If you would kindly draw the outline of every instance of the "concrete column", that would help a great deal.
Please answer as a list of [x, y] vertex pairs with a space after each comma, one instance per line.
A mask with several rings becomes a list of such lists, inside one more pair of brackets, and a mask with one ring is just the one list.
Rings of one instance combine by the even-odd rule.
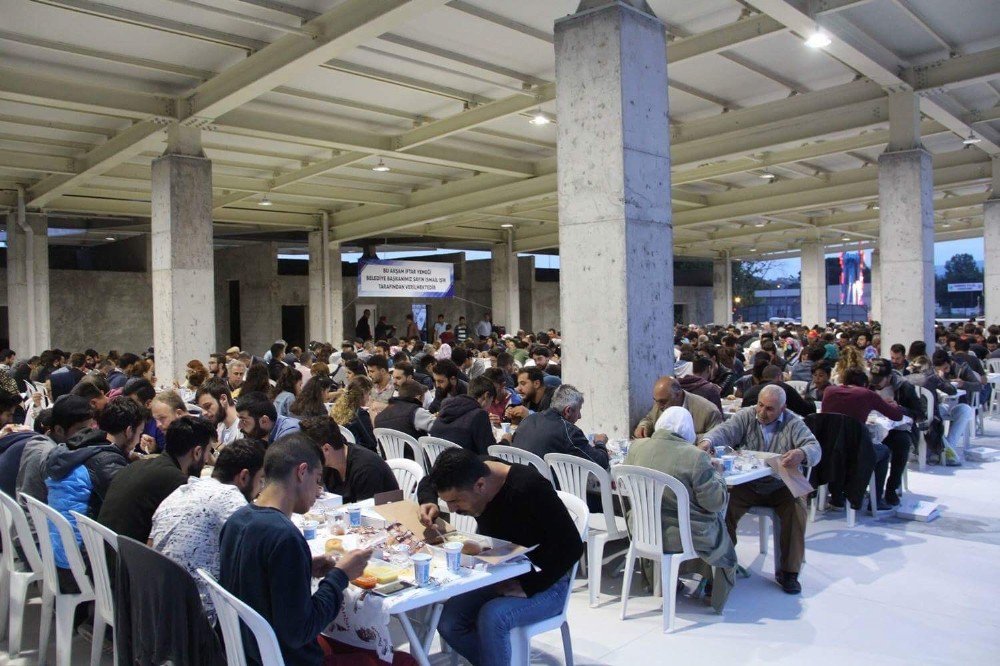
[[725, 325], [731, 323], [733, 318], [732, 261], [726, 257], [713, 260], [713, 323]]
[[[7, 281], [10, 348], [16, 352], [19, 359], [26, 359], [50, 347], [49, 269], [48, 256], [47, 217], [43, 214], [27, 213], [24, 220], [31, 231], [30, 235], [19, 225], [16, 211], [7, 216]], [[29, 242], [31, 262], [29, 262]], [[31, 264], [29, 280], [29, 263]]]
[[810, 326], [826, 324], [827, 319], [827, 286], [825, 260], [825, 247], [821, 241], [810, 241], [802, 243], [801, 250], [801, 320], [803, 325]]
[[1000, 157], [995, 156], [992, 160], [992, 189], [990, 197], [984, 204], [984, 296], [985, 320], [987, 325], [1000, 324]]
[[192, 359], [206, 360], [216, 344], [212, 210], [212, 185], [211, 162], [201, 154], [198, 129], [175, 126], [169, 132], [167, 153], [152, 162], [152, 215], [151, 226], [153, 309], [153, 332], [157, 378], [161, 382], [183, 381], [185, 364]]
[[887, 279], [905, 287], [880, 290], [881, 337], [884, 350], [897, 343], [908, 347], [914, 340], [924, 340], [930, 349], [934, 341], [933, 326], [935, 308], [933, 252], [934, 246], [932, 157], [920, 143], [920, 114], [918, 97], [912, 92], [896, 92], [889, 95], [890, 140], [886, 150], [878, 159], [879, 206], [880, 210], [879, 245], [881, 268]]
[[491, 263], [492, 309], [493, 323], [504, 326], [508, 333], [516, 333], [520, 326], [520, 293], [517, 255], [512, 251], [510, 243], [493, 244]]
[[[343, 297], [341, 259], [341, 251], [339, 246], [333, 246], [323, 253], [323, 231], [310, 232], [308, 238], [310, 263], [309, 268], [309, 339], [331, 343], [337, 350], [344, 336], [343, 325]], [[324, 288], [324, 283], [328, 283], [328, 288]]]
[[622, 2], [603, 4], [584, 0], [578, 13], [555, 22], [555, 33], [558, 127], [558, 176], [560, 251], [560, 321], [563, 338], [563, 379], [585, 392], [582, 427], [613, 437], [627, 437], [651, 404], [651, 391], [656, 378], [673, 372], [672, 345], [650, 344], [651, 340], [670, 338], [673, 328], [673, 246], [670, 198], [670, 140], [669, 136], [665, 28], [656, 17]]
[[872, 251], [870, 271], [871, 275], [871, 292], [869, 307], [869, 317], [871, 321], [876, 321], [881, 322], [881, 291], [882, 287], [881, 276], [881, 259], [880, 252], [877, 248]]

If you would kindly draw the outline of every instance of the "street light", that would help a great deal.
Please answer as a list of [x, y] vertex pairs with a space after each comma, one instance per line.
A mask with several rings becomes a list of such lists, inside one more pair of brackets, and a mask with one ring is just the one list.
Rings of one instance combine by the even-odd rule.
[[741, 302], [741, 298], [740, 296], [736, 296], [734, 299], [734, 301], [738, 306]]

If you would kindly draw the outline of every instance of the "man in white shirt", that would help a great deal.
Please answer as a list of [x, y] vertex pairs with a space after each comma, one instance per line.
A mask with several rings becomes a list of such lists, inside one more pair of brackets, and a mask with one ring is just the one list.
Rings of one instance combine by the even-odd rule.
[[258, 440], [241, 439], [231, 444], [220, 453], [210, 478], [190, 478], [188, 483], [175, 489], [160, 505], [153, 516], [149, 545], [186, 569], [197, 583], [202, 601], [210, 621], [214, 622], [215, 612], [205, 584], [197, 573], [197, 568], [202, 568], [219, 577], [219, 539], [222, 528], [229, 516], [255, 498], [263, 486], [264, 444]]
[[196, 404], [202, 411], [203, 417], [216, 424], [218, 432], [218, 449], [223, 449], [238, 438], [242, 436], [239, 427], [239, 418], [235, 405], [235, 401], [225, 380], [217, 378], [210, 378], [201, 385], [195, 395]]
[[436, 322], [434, 325], [434, 339], [439, 340], [441, 335], [447, 330], [447, 325], [443, 314], [439, 314]]
[[492, 316], [490, 312], [485, 312], [483, 317], [475, 326], [476, 335], [481, 339], [489, 338], [492, 333], [493, 328], [492, 323]]

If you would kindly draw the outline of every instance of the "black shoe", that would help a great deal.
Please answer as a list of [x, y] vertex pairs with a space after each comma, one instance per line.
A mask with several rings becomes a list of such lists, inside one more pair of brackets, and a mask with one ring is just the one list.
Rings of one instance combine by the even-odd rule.
[[[895, 505], [890, 504], [884, 499], [878, 498], [876, 502], [876, 511], [889, 511], [893, 510]], [[868, 507], [870, 510], [871, 504], [870, 497], [868, 503]], [[897, 506], [899, 502], [897, 497]]]
[[891, 507], [899, 506], [900, 500], [897, 492], [893, 490], [890, 490], [885, 492], [884, 500], [885, 504]]
[[801, 594], [801, 585], [798, 580], [798, 573], [781, 571], [777, 573], [775, 579], [785, 593], [790, 594]]

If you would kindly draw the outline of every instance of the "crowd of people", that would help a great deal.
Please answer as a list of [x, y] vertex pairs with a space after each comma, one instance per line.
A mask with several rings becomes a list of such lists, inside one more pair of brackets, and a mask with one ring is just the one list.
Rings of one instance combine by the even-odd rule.
[[[372, 663], [373, 655], [319, 636], [336, 614], [349, 581], [362, 573], [370, 551], [314, 559], [290, 515], [306, 512], [324, 490], [355, 503], [399, 487], [374, 434], [377, 427], [445, 439], [461, 447], [442, 453], [418, 490], [423, 520], [434, 520], [443, 501], [451, 511], [477, 517], [479, 532], [531, 547], [534, 571], [499, 587], [451, 599], [442, 614], [441, 636], [473, 664], [507, 663], [510, 628], [557, 613], [569, 589], [568, 573], [583, 550], [576, 528], [551, 486], [534, 469], [489, 458], [488, 448], [500, 439], [534, 454], [565, 453], [611, 468], [607, 435], [580, 430], [584, 393], [562, 380], [559, 332], [499, 334], [487, 316], [470, 330], [461, 319], [453, 331], [440, 316], [427, 343], [410, 318], [406, 337], [395, 338], [387, 325], [369, 331], [365, 312], [353, 338], [338, 347], [315, 341], [303, 349], [278, 340], [260, 357], [234, 347], [187, 363], [184, 382], [160, 387], [155, 374], [155, 349], [133, 354], [49, 351], [21, 361], [11, 349], [0, 353], [0, 491], [45, 501], [72, 521], [73, 510], [152, 548], [186, 569], [198, 584], [207, 619], [215, 617], [210, 596], [195, 571], [202, 567], [271, 622], [288, 664]], [[816, 468], [825, 455], [816, 414], [842, 416], [862, 427], [873, 410], [896, 422], [909, 415], [913, 424], [871, 444], [878, 494], [868, 499], [880, 510], [898, 505], [902, 473], [922, 431], [932, 456], [950, 465], [960, 465], [956, 437], [967, 431], [979, 399], [989, 399], [985, 359], [1000, 358], [996, 328], [971, 324], [938, 329], [936, 343], [882, 348], [877, 325], [858, 324], [819, 326], [677, 326], [674, 339], [675, 371], [654, 383], [650, 411], [636, 423], [625, 462], [666, 472], [688, 486], [698, 562], [692, 569], [706, 578], [713, 606], [720, 611], [734, 584], [736, 523], [753, 506], [772, 507], [780, 520], [779, 586], [788, 593], [799, 593], [798, 572], [804, 557], [805, 505], [775, 476], [727, 488], [715, 452], [721, 447], [778, 453], [784, 466]], [[664, 548], [680, 550], [675, 500], [664, 498]], [[61, 585], [70, 592], [75, 584], [62, 543], [54, 533]], [[916, 387], [928, 388], [935, 401], [928, 411]], [[937, 392], [954, 395], [960, 388], [966, 393], [959, 401], [939, 401]], [[592, 512], [603, 511], [599, 495], [587, 493]], [[722, 405], [736, 399], [743, 409], [727, 414]], [[834, 508], [854, 499], [833, 492]], [[247, 653], [254, 664], [260, 659], [251, 645]]]

